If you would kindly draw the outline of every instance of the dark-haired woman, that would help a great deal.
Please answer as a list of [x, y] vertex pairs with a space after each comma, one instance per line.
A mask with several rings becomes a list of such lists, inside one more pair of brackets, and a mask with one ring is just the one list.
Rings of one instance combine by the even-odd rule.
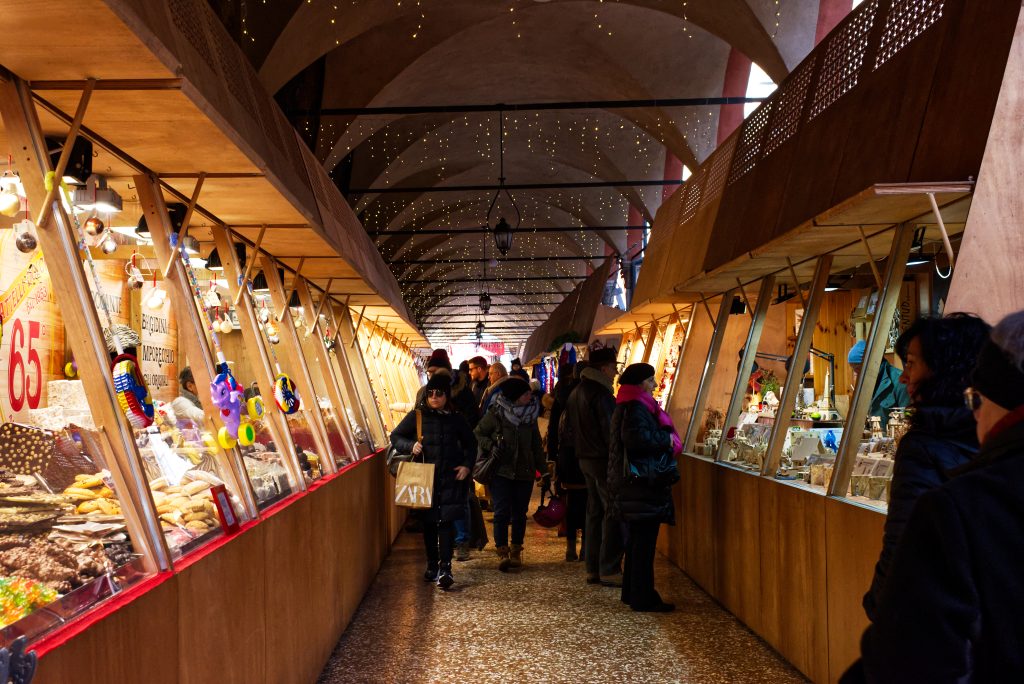
[[[391, 442], [400, 452], [413, 454], [416, 460], [435, 464], [433, 500], [432, 508], [415, 512], [422, 522], [427, 564], [424, 579], [446, 590], [454, 583], [452, 572], [452, 560], [454, 548], [454, 521], [465, 515], [469, 486], [468, 478], [476, 455], [476, 441], [467, 421], [452, 405], [450, 377], [444, 374], [435, 374], [426, 385], [423, 398], [414, 410], [407, 414], [391, 434]], [[422, 441], [417, 434], [417, 411], [422, 415]]]
[[976, 456], [979, 448], [974, 417], [964, 405], [963, 396], [980, 350], [991, 328], [977, 316], [957, 313], [945, 317], [920, 319], [901, 335], [895, 346], [904, 367], [900, 382], [905, 385], [912, 400], [911, 426], [897, 447], [882, 549], [871, 586], [863, 601], [866, 614], [873, 621], [895, 550], [914, 505], [921, 494], [946, 482], [952, 471], [966, 464]]

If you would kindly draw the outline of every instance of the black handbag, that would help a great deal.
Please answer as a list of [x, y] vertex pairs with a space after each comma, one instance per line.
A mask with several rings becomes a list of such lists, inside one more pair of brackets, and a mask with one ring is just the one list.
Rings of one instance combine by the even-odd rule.
[[[412, 461], [413, 457], [411, 453], [401, 453], [393, 443], [388, 447], [386, 454], [386, 466], [389, 472], [393, 477], [397, 477], [397, 474], [400, 463]], [[416, 421], [417, 441], [422, 444], [423, 437], [422, 432], [422, 414], [420, 410], [416, 410]]]
[[485, 486], [489, 485], [497, 468], [497, 465], [503, 455], [504, 443], [503, 437], [499, 428], [498, 436], [490, 449], [485, 453], [481, 451], [478, 456], [473, 468], [472, 476], [475, 481]]

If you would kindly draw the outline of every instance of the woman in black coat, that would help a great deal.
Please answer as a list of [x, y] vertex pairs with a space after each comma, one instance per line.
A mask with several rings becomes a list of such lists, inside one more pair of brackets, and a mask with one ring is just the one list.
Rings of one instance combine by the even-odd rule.
[[943, 318], [920, 319], [901, 335], [895, 346], [904, 367], [900, 382], [905, 385], [912, 400], [911, 427], [901, 440], [894, 458], [894, 470], [883, 537], [883, 545], [870, 588], [863, 600], [866, 615], [873, 621], [876, 616], [877, 605], [890, 570], [894, 552], [916, 502], [923, 493], [939, 486], [948, 480], [951, 472], [974, 459], [979, 449], [974, 416], [963, 404], [963, 394], [981, 346], [988, 337], [989, 326], [979, 318], [965, 314], [952, 314]]
[[[398, 451], [412, 454], [417, 460], [435, 464], [433, 502], [432, 508], [415, 512], [422, 521], [427, 561], [424, 581], [435, 582], [443, 589], [447, 589], [453, 584], [452, 561], [454, 546], [454, 521], [462, 518], [465, 514], [470, 483], [468, 479], [476, 454], [476, 441], [466, 419], [451, 407], [451, 387], [449, 377], [438, 373], [427, 383], [423, 399], [416, 409], [407, 414], [391, 434], [391, 441]], [[422, 415], [422, 441], [417, 434], [417, 412]]]
[[618, 379], [620, 386], [611, 420], [608, 483], [613, 515], [628, 525], [621, 600], [639, 612], [667, 612], [674, 609], [674, 605], [663, 601], [654, 586], [654, 564], [657, 538], [661, 523], [674, 524], [674, 506], [670, 487], [680, 480], [675, 455], [681, 451], [681, 443], [670, 418], [654, 400], [652, 393], [656, 385], [654, 368], [645, 362], [628, 366]]

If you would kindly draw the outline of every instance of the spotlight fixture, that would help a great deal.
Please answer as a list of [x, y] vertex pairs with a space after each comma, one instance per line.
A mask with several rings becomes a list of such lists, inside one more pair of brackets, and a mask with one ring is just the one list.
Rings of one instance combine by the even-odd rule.
[[746, 305], [740, 297], [734, 296], [730, 306], [730, 315], [737, 315], [746, 313], [747, 309]]
[[224, 270], [219, 253], [215, 247], [210, 253], [207, 259], [206, 270], [218, 272]]
[[[91, 141], [79, 135], [72, 145], [71, 151], [62, 178], [63, 182], [68, 185], [84, 185], [92, 174], [92, 155], [93, 149]], [[51, 165], [55, 169], [65, 145], [65, 140], [54, 137], [47, 137], [45, 140]]]
[[151, 231], [149, 230], [147, 221], [145, 216], [143, 215], [139, 220], [135, 230], [135, 235], [138, 239], [151, 240]]
[[92, 174], [88, 178], [84, 187], [76, 187], [73, 194], [72, 202], [78, 211], [94, 211], [109, 214], [120, 212], [122, 208], [122, 199], [116, 191], [107, 187], [106, 178], [97, 174]]
[[788, 285], [784, 284], [780, 284], [777, 289], [777, 297], [773, 300], [772, 304], [779, 304], [789, 300], [796, 296], [796, 292], [789, 289]]
[[289, 308], [296, 310], [301, 310], [302, 306], [297, 292], [293, 290], [291, 293], [288, 304]]
[[923, 251], [926, 226], [921, 226], [916, 229], [906, 266], [916, 266], [929, 263], [932, 260], [926, 256]]
[[830, 277], [827, 281], [826, 285], [824, 289], [825, 292], [834, 292], [840, 290], [844, 284], [845, 280], [840, 278], [834, 277]]
[[192, 256], [200, 254], [200, 247], [199, 242], [194, 236], [186, 236], [182, 241], [182, 247], [186, 254]]
[[[497, 248], [504, 257], [511, 249], [515, 230], [521, 226], [521, 214], [512, 196], [505, 186], [505, 179], [503, 158], [504, 152], [504, 111], [499, 111], [499, 186], [491, 202], [487, 215], [486, 227], [493, 233]], [[515, 212], [515, 226], [511, 226], [504, 216], [499, 213], [498, 221], [492, 224], [492, 218], [498, 199], [503, 191]]]

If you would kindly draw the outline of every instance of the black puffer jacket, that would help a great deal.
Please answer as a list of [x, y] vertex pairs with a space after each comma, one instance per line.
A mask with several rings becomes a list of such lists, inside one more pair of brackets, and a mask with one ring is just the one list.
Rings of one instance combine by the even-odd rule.
[[571, 393], [568, 400], [566, 410], [575, 439], [576, 455], [578, 459], [607, 460], [609, 451], [609, 435], [611, 415], [615, 408], [615, 399], [610, 388], [594, 377], [601, 372], [592, 368], [588, 368], [583, 371], [583, 377], [578, 385]]
[[1017, 422], [995, 436], [989, 435], [977, 458], [948, 482], [921, 495], [912, 512], [893, 557], [891, 571], [883, 591], [874, 624], [867, 629], [861, 642], [862, 658], [841, 678], [840, 682], [1024, 682], [1024, 503], [1024, 422]]
[[976, 424], [971, 412], [964, 407], [920, 407], [915, 410], [912, 426], [900, 442], [896, 453], [889, 505], [883, 536], [883, 546], [870, 588], [862, 602], [869, 619], [874, 620], [878, 601], [887, 578], [895, 549], [917, 500], [925, 492], [941, 485], [949, 479], [949, 473], [974, 459], [979, 449], [976, 433]]
[[560, 433], [559, 425], [561, 417], [565, 409], [572, 391], [577, 386], [578, 382], [569, 378], [558, 380], [553, 389], [554, 402], [551, 408], [547, 434], [547, 446], [548, 460], [557, 462], [559, 453]]
[[[452, 521], [463, 518], [471, 479], [457, 480], [455, 467], [462, 466], [472, 469], [476, 454], [476, 440], [466, 420], [459, 413], [434, 411], [428, 407], [422, 407], [423, 449], [423, 462], [435, 464], [433, 507], [420, 513], [441, 521]], [[416, 427], [416, 410], [408, 413], [391, 434], [391, 442], [400, 452], [409, 453], [417, 440]]]
[[610, 446], [608, 469], [608, 485], [612, 503], [612, 512], [615, 517], [626, 522], [652, 521], [674, 524], [674, 506], [671, 494], [671, 486], [680, 479], [672, 452], [671, 431], [660, 426], [655, 416], [640, 401], [629, 401], [616, 406], [611, 419]]
[[537, 471], [546, 472], [546, 460], [543, 451], [541, 438], [536, 420], [515, 426], [505, 418], [500, 403], [496, 400], [481, 419], [474, 431], [482, 452], [487, 453], [499, 438], [504, 441], [501, 456], [496, 467], [495, 475], [514, 480], [535, 480]]

